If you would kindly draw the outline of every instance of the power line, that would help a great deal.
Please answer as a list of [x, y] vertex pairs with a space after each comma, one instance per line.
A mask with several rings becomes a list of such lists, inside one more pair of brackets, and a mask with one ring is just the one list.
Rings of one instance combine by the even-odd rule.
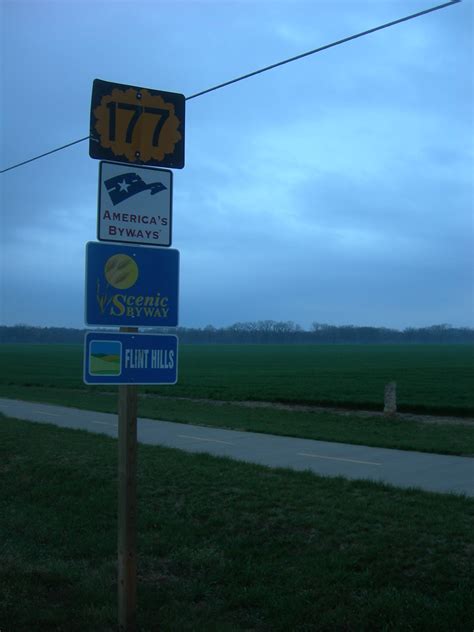
[[85, 137], [67, 144], [57, 148], [49, 151], [30, 159], [24, 161], [9, 167], [0, 171], [1, 174], [5, 172], [26, 164], [39, 159], [46, 156], [64, 149], [84, 141], [90, 138], [90, 135]]
[[[450, 1], [410, 15], [381, 25], [317, 48], [249, 73], [186, 97], [186, 101], [196, 98], [257, 75], [298, 60], [350, 41], [390, 27], [427, 14], [461, 2], [461, 0], [450, 0]], [[29, 159], [6, 168], [0, 171], [1, 174], [31, 162], [89, 139], [90, 135], [82, 138]]]
[[219, 89], [281, 66], [339, 45], [375, 32], [395, 25], [415, 18], [460, 2], [462, 0], [450, 0], [452, 1], [419, 12], [387, 23], [359, 33], [342, 39], [301, 54], [252, 72], [234, 79], [197, 93], [187, 98], [189, 100]]

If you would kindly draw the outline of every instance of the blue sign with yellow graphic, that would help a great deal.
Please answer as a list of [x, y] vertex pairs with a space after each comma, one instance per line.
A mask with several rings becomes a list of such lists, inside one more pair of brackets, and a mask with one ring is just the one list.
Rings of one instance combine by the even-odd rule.
[[173, 327], [178, 325], [179, 258], [179, 251], [172, 249], [163, 249], [133, 246], [105, 244], [98, 242], [88, 242], [86, 246], [86, 280], [85, 303], [85, 321], [87, 325], [120, 327], [124, 326], [143, 327]]
[[84, 383], [89, 384], [175, 384], [177, 380], [178, 341], [176, 335], [145, 334], [135, 333], [88, 332], [85, 337], [84, 360]]

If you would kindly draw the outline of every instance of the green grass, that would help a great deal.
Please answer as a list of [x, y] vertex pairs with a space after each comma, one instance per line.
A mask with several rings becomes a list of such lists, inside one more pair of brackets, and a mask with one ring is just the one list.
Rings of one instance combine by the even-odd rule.
[[[259, 400], [312, 403], [382, 410], [384, 385], [391, 380], [397, 380], [399, 410], [468, 415], [474, 413], [474, 358], [473, 347], [468, 345], [351, 345], [323, 345], [301, 346], [267, 345], [216, 345], [212, 346], [182, 345], [179, 352], [179, 383], [172, 387], [142, 387], [146, 391], [176, 396], [199, 397], [226, 400]], [[0, 345], [0, 385], [3, 394], [9, 386], [35, 386], [85, 389], [82, 379], [82, 346], [76, 345]]]
[[[139, 577], [139, 631], [259, 631], [408, 630], [471, 631], [474, 618], [474, 500], [461, 497], [395, 489], [380, 484], [320, 478], [309, 473], [270, 469], [203, 455], [195, 455], [153, 446], [139, 446], [138, 473], [139, 511], [138, 571]], [[4, 418], [0, 419], [0, 586], [0, 629], [4, 632], [108, 632], [116, 629], [116, 442], [106, 437]]]
[[89, 369], [92, 375], [119, 375], [121, 370], [120, 361], [120, 356], [106, 356], [105, 358], [91, 353]]
[[[143, 417], [222, 428], [234, 429], [280, 435], [363, 445], [446, 454], [474, 456], [474, 425], [430, 424], [399, 419], [374, 418], [316, 412], [308, 412], [242, 407], [236, 403], [219, 405], [202, 402], [153, 397], [140, 394], [139, 399], [139, 416]], [[83, 392], [74, 390], [32, 387], [28, 389], [9, 387], [8, 396], [13, 398], [54, 404], [117, 414], [117, 395], [93, 390]]]

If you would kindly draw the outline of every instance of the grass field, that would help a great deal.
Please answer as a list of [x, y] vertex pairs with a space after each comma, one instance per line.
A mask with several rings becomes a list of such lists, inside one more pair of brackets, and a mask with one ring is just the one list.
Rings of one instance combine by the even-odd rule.
[[120, 375], [120, 356], [109, 356], [103, 357], [91, 354], [90, 361], [90, 365], [89, 370], [92, 375]]
[[[354, 346], [318, 345], [311, 346], [257, 345], [240, 346], [222, 345], [205, 346], [181, 345], [179, 353], [179, 380], [177, 385], [170, 387], [142, 387], [142, 392], [155, 392], [177, 397], [208, 398], [220, 400], [244, 400], [294, 402], [344, 406], [354, 408], [382, 409], [384, 385], [391, 380], [397, 380], [399, 409], [408, 411], [472, 415], [474, 411], [474, 347], [467, 345], [395, 345], [389, 346], [367, 345]], [[50, 388], [86, 389], [82, 381], [82, 346], [76, 345], [0, 345], [0, 388], [3, 395], [13, 386], [26, 389], [31, 387]]]
[[[212, 457], [141, 445], [138, 457], [139, 528], [138, 553], [138, 611], [140, 632], [211, 631], [301, 632], [431, 630], [451, 632], [472, 630], [474, 619], [474, 500], [459, 497], [396, 489], [372, 483], [320, 478], [309, 473], [273, 470]], [[0, 629], [4, 632], [108, 632], [116, 629], [116, 504], [117, 482], [116, 442], [106, 437], [4, 418], [0, 422]]]

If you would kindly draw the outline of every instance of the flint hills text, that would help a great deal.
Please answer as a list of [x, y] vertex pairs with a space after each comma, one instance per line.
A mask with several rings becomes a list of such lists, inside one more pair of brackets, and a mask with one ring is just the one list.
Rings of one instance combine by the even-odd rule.
[[127, 348], [125, 351], [125, 367], [131, 369], [173, 369], [175, 365], [175, 354], [173, 350], [147, 349], [133, 349]]

